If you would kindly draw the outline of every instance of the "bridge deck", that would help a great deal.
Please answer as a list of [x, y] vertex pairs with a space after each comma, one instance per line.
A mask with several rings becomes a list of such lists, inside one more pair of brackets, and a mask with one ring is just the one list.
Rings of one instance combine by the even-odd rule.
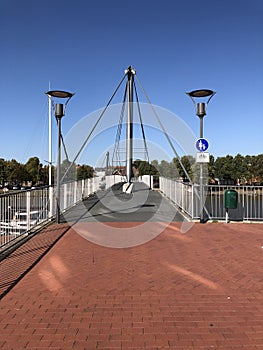
[[[137, 219], [133, 221], [84, 221], [86, 213], [83, 209], [83, 217], [71, 226], [67, 223], [50, 226], [34, 237], [3, 261], [0, 266], [2, 292], [13, 276], [14, 287], [1, 299], [0, 349], [142, 349], [223, 349], [262, 349], [263, 339], [263, 296], [262, 263], [263, 245], [262, 228], [260, 224], [235, 224], [214, 223], [187, 225], [187, 223], [158, 221], [148, 215], [146, 230], [156, 226], [164, 228], [160, 234], [142, 244], [135, 244], [117, 249], [93, 243], [81, 230], [88, 229], [90, 233], [111, 227], [112, 233], [116, 231], [124, 232], [132, 227], [138, 229], [145, 224]], [[146, 214], [155, 207], [145, 205]]]
[[100, 191], [95, 195], [84, 201], [83, 204], [74, 208], [65, 215], [65, 219], [68, 221], [73, 221], [106, 222], [144, 222], [148, 221], [152, 222], [183, 221], [184, 217], [180, 213], [173, 204], [166, 199], [157, 191], [151, 190], [143, 183], [135, 182], [133, 185], [132, 193], [124, 193], [122, 189], [122, 183], [115, 184], [111, 189], [104, 191]]

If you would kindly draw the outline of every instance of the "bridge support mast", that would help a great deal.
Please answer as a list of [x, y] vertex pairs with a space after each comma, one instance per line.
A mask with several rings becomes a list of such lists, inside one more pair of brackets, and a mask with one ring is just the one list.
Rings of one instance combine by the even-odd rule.
[[133, 92], [134, 76], [136, 72], [132, 66], [129, 66], [127, 70], [124, 72], [127, 74], [128, 80], [128, 103], [127, 114], [126, 135], [126, 172], [127, 182], [130, 183], [133, 176], [132, 168], [133, 158]]

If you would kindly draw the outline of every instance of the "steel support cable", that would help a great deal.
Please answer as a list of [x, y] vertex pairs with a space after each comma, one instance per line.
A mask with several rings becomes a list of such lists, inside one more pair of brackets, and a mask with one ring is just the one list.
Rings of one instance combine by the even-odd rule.
[[139, 102], [137, 90], [135, 83], [134, 81], [134, 87], [136, 98], [137, 105], [140, 121], [141, 128], [144, 144], [147, 160], [149, 163], [149, 157], [145, 134], [144, 127], [142, 120], [142, 116], [140, 107]]
[[66, 148], [66, 147], [63, 136], [61, 135], [63, 134], [60, 135], [63, 147], [67, 161], [71, 162], [69, 160], [68, 154]]
[[[197, 191], [185, 168], [182, 163], [181, 159], [175, 149], [171, 141], [162, 124], [157, 113], [154, 108], [147, 94], [139, 80], [137, 76], [136, 75], [136, 79], [137, 79], [141, 89], [145, 96], [147, 100], [150, 105], [153, 112], [156, 117], [158, 122], [162, 129], [171, 147], [178, 159], [180, 164], [190, 183], [193, 186], [194, 190], [194, 191], [199, 199], [200, 199], [199, 193]], [[210, 219], [210, 215], [204, 203], [204, 209]]]
[[69, 167], [63, 176], [61, 180], [62, 181], [66, 176], [69, 171], [83, 150], [90, 138], [100, 121], [101, 120], [110, 104], [117, 92], [120, 87], [126, 76], [126, 74], [125, 74], [118, 85], [113, 94], [106, 105], [90, 132], [86, 138], [84, 142], [77, 153]]
[[127, 84], [126, 83], [125, 95], [124, 100], [122, 106], [122, 108], [119, 121], [118, 127], [115, 140], [114, 149], [112, 156], [112, 165], [114, 162], [114, 157], [116, 157], [116, 163], [120, 165], [120, 160], [118, 151], [119, 147], [120, 138], [122, 129], [123, 118], [124, 114], [125, 102], [127, 88]]
[[[120, 137], [121, 133], [123, 117], [123, 116], [122, 112], [120, 118], [118, 128], [116, 135], [115, 141], [114, 148], [112, 156], [112, 165], [115, 162], [116, 163], [120, 165], [120, 159], [118, 150], [119, 148]], [[116, 160], [114, 161], [114, 157]]]
[[178, 159], [179, 162], [187, 178], [192, 185], [192, 181], [181, 160], [181, 158], [178, 154], [174, 146], [161, 121], [157, 113], [144, 89], [137, 76], [136, 77], [141, 89], [145, 96], [156, 118], [167, 140], [174, 153]]
[[114, 156], [116, 153], [116, 162], [118, 162], [119, 160], [119, 165], [122, 165], [120, 164], [120, 160], [118, 152], [120, 140], [122, 128], [123, 121], [125, 108], [125, 103], [127, 95], [128, 83], [127, 81], [126, 86], [123, 99], [122, 107], [120, 116], [119, 123], [117, 131], [115, 140], [115, 144], [113, 153], [112, 158], [112, 164], [114, 160]]
[[125, 92], [124, 94], [122, 107], [121, 114], [120, 122], [119, 127], [120, 127], [119, 130], [118, 143], [116, 149], [116, 157], [118, 158], [119, 166], [120, 168], [121, 166], [121, 160], [120, 145], [120, 141], [124, 116], [125, 109], [127, 97], [128, 87], [128, 80], [126, 83]]

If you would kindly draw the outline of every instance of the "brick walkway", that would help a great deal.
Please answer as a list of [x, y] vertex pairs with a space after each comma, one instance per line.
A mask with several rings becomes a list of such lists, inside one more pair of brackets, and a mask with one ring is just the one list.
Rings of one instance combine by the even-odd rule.
[[[1, 300], [0, 349], [88, 349], [165, 349], [188, 350], [193, 349], [248, 350], [263, 349], [263, 226], [259, 224], [219, 223], [196, 224], [185, 234], [180, 233], [181, 223], [171, 223], [160, 235], [148, 243], [132, 248], [113, 249], [96, 245], [84, 239], [71, 228], [63, 236], [47, 253]], [[55, 225], [46, 229], [51, 234], [65, 231], [65, 225]], [[10, 266], [10, 273], [19, 266], [19, 260]]]

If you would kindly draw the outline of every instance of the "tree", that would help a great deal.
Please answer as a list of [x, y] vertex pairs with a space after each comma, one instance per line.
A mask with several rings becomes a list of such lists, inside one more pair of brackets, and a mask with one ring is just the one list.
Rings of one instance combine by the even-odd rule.
[[29, 175], [24, 165], [17, 162], [17, 161], [13, 159], [9, 161], [7, 161], [5, 162], [5, 166], [6, 182], [8, 182], [10, 184], [21, 184], [28, 179]]
[[91, 178], [93, 177], [94, 171], [93, 167], [92, 167], [88, 165], [78, 165], [77, 168], [77, 180], [79, 180]]
[[252, 163], [255, 180], [262, 183], [263, 181], [263, 154], [256, 155], [258, 156], [253, 157]]
[[208, 173], [209, 181], [212, 181], [210, 180], [215, 178], [215, 159], [213, 155], [210, 155], [210, 159], [208, 165]]
[[152, 162], [151, 160], [152, 167], [153, 165], [159, 174], [159, 166], [160, 168], [158, 160], [154, 160]]
[[26, 170], [29, 176], [28, 181], [32, 181], [33, 184], [37, 184], [40, 180], [40, 177], [42, 165], [38, 157], [31, 157], [27, 162], [25, 165]]
[[148, 162], [142, 160], [138, 168], [139, 174], [139, 176], [146, 175], [158, 175], [158, 171], [153, 165]]
[[[49, 165], [46, 165], [39, 170], [41, 170], [40, 175], [40, 181], [45, 185], [49, 185]], [[54, 174], [55, 170], [53, 165], [51, 168], [51, 184], [54, 184]]]
[[244, 158], [241, 154], [237, 154], [233, 159], [233, 165], [235, 170], [234, 179], [236, 183], [237, 183], [244, 180], [244, 176], [246, 168], [245, 166], [244, 168], [245, 163], [244, 162]]
[[236, 177], [235, 173], [236, 173], [235, 167], [233, 159], [234, 158], [230, 155], [225, 156], [227, 157], [218, 157], [215, 162], [215, 171], [216, 177], [220, 178], [218, 179], [230, 180], [235, 181]]
[[159, 167], [159, 174], [164, 177], [170, 178], [174, 178], [172, 179], [178, 178], [179, 174], [178, 175], [178, 170], [176, 165], [174, 162], [170, 162], [170, 163], [165, 160], [162, 160]]
[[0, 158], [0, 184], [3, 186], [6, 180], [5, 165], [6, 167], [5, 163], [5, 160], [2, 158]]
[[193, 177], [194, 166], [195, 160], [191, 155], [185, 155], [180, 158], [180, 162], [179, 159], [177, 157], [173, 159], [173, 163], [174, 163], [178, 171], [179, 176], [184, 179], [188, 178], [188, 176], [191, 180]]

